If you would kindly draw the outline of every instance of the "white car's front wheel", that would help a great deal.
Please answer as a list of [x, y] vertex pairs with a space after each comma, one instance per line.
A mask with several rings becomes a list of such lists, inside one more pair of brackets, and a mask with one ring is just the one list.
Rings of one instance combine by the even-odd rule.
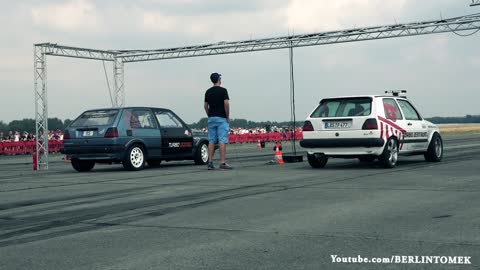
[[435, 133], [432, 137], [427, 151], [424, 155], [426, 161], [433, 162], [438, 162], [442, 160], [443, 154], [443, 141], [441, 137], [438, 133]]

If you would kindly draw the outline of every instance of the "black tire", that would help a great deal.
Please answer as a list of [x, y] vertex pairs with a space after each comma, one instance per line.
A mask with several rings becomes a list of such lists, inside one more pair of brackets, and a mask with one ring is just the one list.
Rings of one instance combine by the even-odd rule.
[[382, 153], [379, 157], [379, 160], [383, 168], [393, 168], [396, 166], [398, 159], [398, 150], [399, 152], [398, 141], [394, 138], [389, 138], [386, 144]]
[[431, 162], [439, 162], [442, 160], [443, 156], [443, 141], [441, 137], [438, 133], [434, 133], [430, 142], [428, 148], [427, 152], [424, 155], [426, 161]]
[[95, 162], [93, 161], [84, 161], [76, 159], [72, 159], [71, 162], [72, 167], [77, 171], [80, 172], [86, 172], [90, 171], [94, 168], [95, 164]]
[[124, 168], [128, 170], [133, 171], [141, 170], [143, 169], [145, 165], [145, 161], [146, 157], [144, 148], [140, 145], [136, 144], [129, 147], [122, 163]]
[[328, 157], [324, 155], [317, 157], [313, 154], [308, 154], [307, 152], [307, 156], [308, 162], [312, 168], [324, 168], [328, 161]]
[[376, 157], [374, 156], [362, 156], [358, 158], [360, 162], [374, 162], [376, 159]]
[[201, 142], [197, 147], [197, 148], [195, 152], [194, 161], [196, 165], [203, 165], [207, 164], [209, 156], [208, 148], [208, 144], [205, 142]]
[[154, 168], [155, 167], [159, 167], [162, 161], [161, 159], [149, 159], [147, 162], [149, 166], [150, 167]]

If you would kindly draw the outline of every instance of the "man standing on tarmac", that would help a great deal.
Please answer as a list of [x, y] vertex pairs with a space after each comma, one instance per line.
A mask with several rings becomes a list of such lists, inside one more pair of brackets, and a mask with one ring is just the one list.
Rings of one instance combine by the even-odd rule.
[[220, 169], [234, 169], [226, 163], [226, 144], [228, 144], [229, 122], [230, 121], [229, 114], [229, 98], [227, 89], [221, 87], [221, 74], [217, 73], [211, 73], [210, 79], [214, 86], [210, 88], [205, 92], [204, 107], [205, 111], [208, 117], [208, 128], [209, 150], [209, 156], [207, 168], [211, 170], [215, 169], [212, 160], [214, 153], [215, 144], [218, 143], [220, 150]]

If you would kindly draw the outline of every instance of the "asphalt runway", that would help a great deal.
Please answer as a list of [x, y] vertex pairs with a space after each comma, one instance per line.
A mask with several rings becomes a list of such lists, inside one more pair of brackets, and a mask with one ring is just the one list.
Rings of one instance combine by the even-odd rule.
[[[91, 173], [77, 173], [59, 156], [53, 156], [49, 171], [33, 172], [29, 157], [0, 157], [0, 269], [228, 269], [480, 269], [480, 135], [446, 136], [444, 160], [439, 163], [426, 163], [422, 156], [401, 157], [396, 169], [383, 169], [377, 164], [360, 163], [356, 160], [330, 160], [325, 169], [312, 169], [307, 162], [282, 165], [265, 165], [273, 158], [272, 143], [260, 151], [253, 145], [228, 146], [229, 162], [237, 169], [230, 171], [207, 171], [205, 166], [196, 166], [191, 162], [164, 163], [158, 168], [148, 168], [140, 172], [125, 172], [121, 165], [99, 165]], [[394, 256], [468, 256], [471, 265], [342, 263], [332, 262], [331, 254], [339, 257], [390, 258]]]

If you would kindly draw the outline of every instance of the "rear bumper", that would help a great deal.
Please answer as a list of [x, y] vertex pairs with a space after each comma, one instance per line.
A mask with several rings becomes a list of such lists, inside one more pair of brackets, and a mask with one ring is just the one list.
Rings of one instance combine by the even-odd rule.
[[87, 160], [106, 161], [119, 161], [123, 159], [126, 150], [124, 146], [105, 145], [89, 146], [70, 146], [64, 145], [63, 153], [71, 159]]
[[383, 152], [384, 140], [377, 138], [366, 138], [358, 139], [347, 138], [343, 139], [305, 139], [300, 142], [300, 145], [305, 148], [309, 154], [322, 154], [331, 157], [348, 158], [366, 156], [379, 156]]
[[359, 147], [383, 147], [384, 143], [385, 143], [384, 139], [380, 138], [346, 138], [342, 139], [305, 139], [300, 141], [300, 145], [305, 148], [338, 148]]

